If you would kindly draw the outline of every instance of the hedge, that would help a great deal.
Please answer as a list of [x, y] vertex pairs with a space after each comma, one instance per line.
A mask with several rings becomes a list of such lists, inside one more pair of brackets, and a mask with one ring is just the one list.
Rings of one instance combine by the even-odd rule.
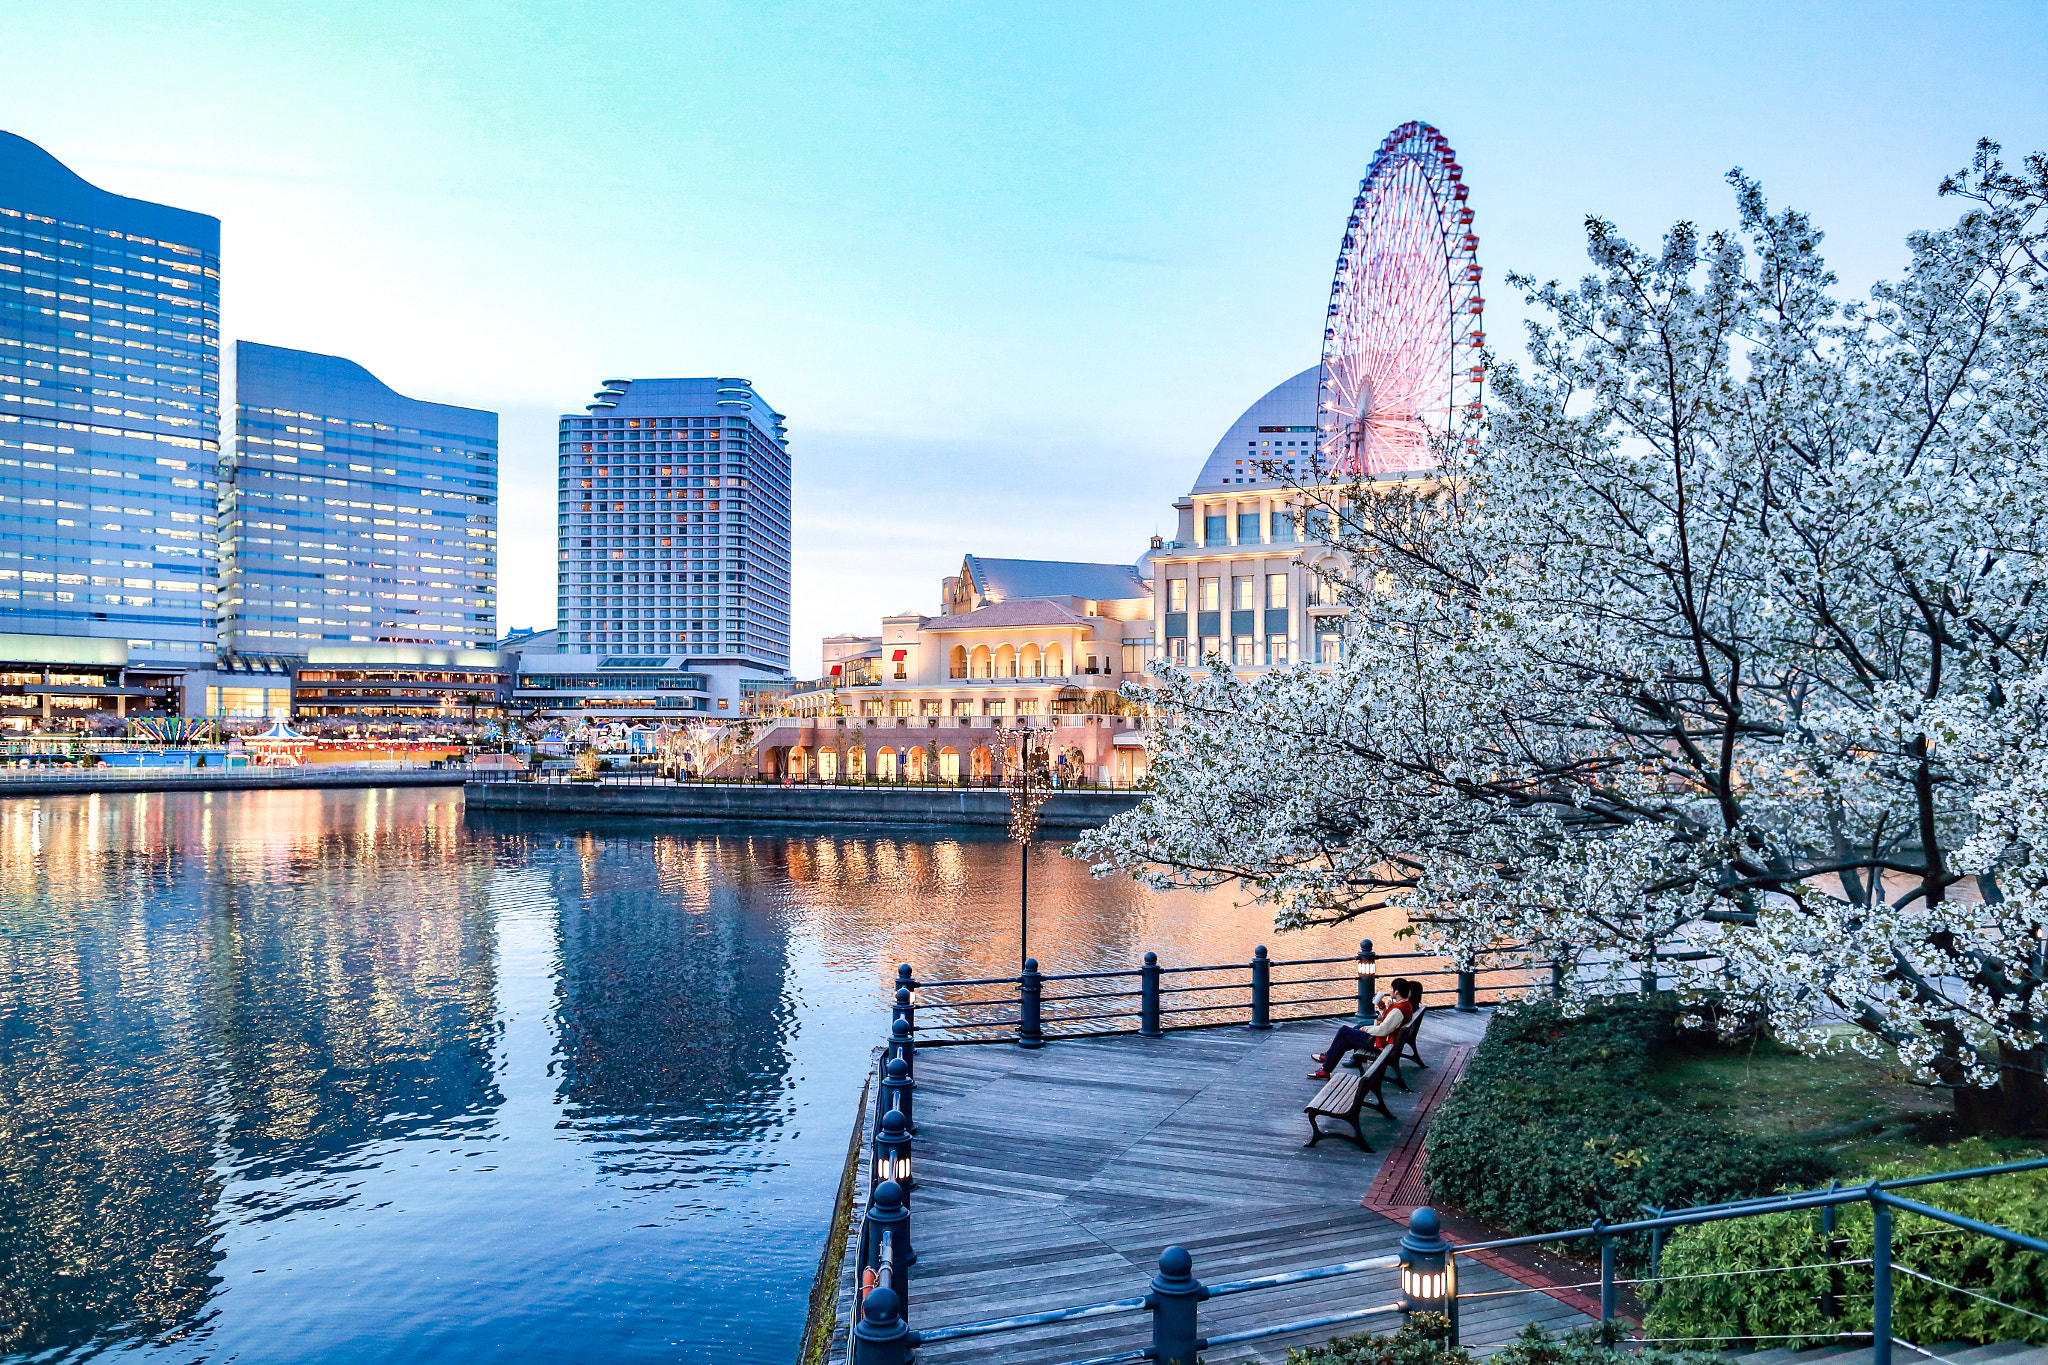
[[[1433, 1120], [1424, 1147], [1432, 1196], [1476, 1218], [1519, 1234], [1639, 1218], [1644, 1206], [1672, 1207], [1746, 1197], [1826, 1180], [1833, 1171], [1829, 1158], [1790, 1140], [1742, 1134], [1699, 1114], [1664, 1105], [1649, 1087], [1656, 1053], [1676, 1042], [1674, 1004], [1626, 1000], [1571, 1018], [1546, 999], [1501, 1006], [1463, 1076]], [[1631, 1238], [1617, 1247], [1625, 1265], [1640, 1266], [1647, 1255], [1647, 1238]]]
[[[1489, 1355], [1486, 1365], [1725, 1365], [1715, 1357], [1696, 1353], [1676, 1353], [1631, 1347], [1625, 1357], [1615, 1349], [1624, 1337], [1623, 1324], [1613, 1323], [1581, 1329], [1559, 1338], [1550, 1337], [1539, 1324], [1529, 1323], [1517, 1339]], [[1444, 1347], [1448, 1323], [1438, 1314], [1418, 1314], [1390, 1335], [1363, 1334], [1331, 1340], [1325, 1347], [1288, 1350], [1286, 1365], [1474, 1365], [1467, 1349]]]
[[[1787, 1270], [1772, 1274], [1725, 1274], [1770, 1266], [1812, 1266], [1828, 1261], [1818, 1211], [1731, 1220], [1672, 1232], [1660, 1262], [1663, 1277], [1702, 1276], [1660, 1284], [1644, 1326], [1654, 1338], [1708, 1338], [1724, 1341], [1790, 1336], [1790, 1347], [1832, 1340], [1837, 1331], [1872, 1330], [1872, 1274], [1868, 1264], [1842, 1268], [1842, 1318], [1826, 1323], [1816, 1304], [1829, 1279], [1826, 1270]], [[2048, 1317], [2048, 1267], [2041, 1256], [1913, 1214], [1894, 1212], [1893, 1262], [1940, 1280]], [[1988, 1343], [2012, 1339], [2048, 1344], [2048, 1324], [1895, 1271], [1893, 1334], [1908, 1341]], [[1916, 1188], [1903, 1193], [1919, 1201], [2039, 1238], [2048, 1238], [2048, 1169]], [[1877, 1166], [1862, 1179], [1888, 1179], [1999, 1163], [2000, 1157], [1987, 1143], [1973, 1139], [1911, 1161]], [[1844, 1259], [1866, 1259], [1871, 1255], [1872, 1215], [1868, 1203], [1841, 1206], [1836, 1227], [1848, 1248]]]

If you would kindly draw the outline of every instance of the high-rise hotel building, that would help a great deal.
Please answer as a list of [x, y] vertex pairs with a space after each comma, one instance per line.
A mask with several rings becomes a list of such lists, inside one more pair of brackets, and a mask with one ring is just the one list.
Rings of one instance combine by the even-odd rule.
[[92, 638], [131, 661], [210, 666], [216, 640], [215, 469], [219, 451], [219, 222], [206, 215], [112, 194], [89, 184], [31, 141], [0, 131], [0, 634]]
[[790, 463], [784, 420], [741, 378], [608, 379], [584, 414], [559, 419], [560, 531], [558, 623], [561, 651], [580, 655], [628, 655], [727, 664], [784, 675], [790, 659]]
[[[495, 413], [405, 397], [349, 359], [243, 341], [237, 343], [235, 452], [223, 465], [220, 511], [223, 586], [220, 643], [223, 655], [307, 656], [336, 663], [338, 650], [371, 660], [394, 646], [449, 650], [488, 649], [497, 634], [498, 417]], [[415, 648], [393, 658], [413, 659]]]

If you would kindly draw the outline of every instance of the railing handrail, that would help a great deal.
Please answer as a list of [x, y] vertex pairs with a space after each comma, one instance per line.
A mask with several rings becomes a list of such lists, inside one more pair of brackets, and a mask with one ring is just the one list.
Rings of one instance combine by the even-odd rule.
[[[1597, 1223], [1579, 1228], [1477, 1242], [1448, 1244], [1452, 1255], [1592, 1237], [1608, 1240], [1633, 1233], [1859, 1202], [1881, 1203], [2047, 1255], [2048, 1242], [1889, 1193], [1890, 1189], [1988, 1177], [2048, 1167], [2048, 1157], [1983, 1167], [1774, 1196], [1769, 1203], [1754, 1199], [1692, 1208], [1653, 1218], [1615, 1224]], [[947, 1341], [1149, 1307], [1148, 1296], [1033, 1314], [947, 1325], [914, 1333], [918, 1343]], [[1208, 1299], [1398, 1267], [1402, 1257], [1392, 1254], [1204, 1286], [1203, 1297]], [[1233, 1334], [1229, 1340], [1246, 1340], [1324, 1324], [1321, 1318]], [[1339, 1316], [1356, 1318], [1386, 1309], [1366, 1309]], [[1220, 1344], [1224, 1338], [1210, 1337], [1207, 1344]]]

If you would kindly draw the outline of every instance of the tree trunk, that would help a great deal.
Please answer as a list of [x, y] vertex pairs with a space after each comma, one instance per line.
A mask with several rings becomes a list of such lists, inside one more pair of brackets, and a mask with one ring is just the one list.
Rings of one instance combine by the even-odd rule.
[[2041, 1135], [2048, 1132], [2048, 1082], [2041, 1073], [2041, 1049], [2017, 1049], [2001, 1045], [1999, 1050], [2000, 1076], [1996, 1086], [1981, 1088], [1957, 1086], [1954, 1090], [1954, 1115], [1963, 1126], [1975, 1130], [1987, 1130], [2003, 1136]]

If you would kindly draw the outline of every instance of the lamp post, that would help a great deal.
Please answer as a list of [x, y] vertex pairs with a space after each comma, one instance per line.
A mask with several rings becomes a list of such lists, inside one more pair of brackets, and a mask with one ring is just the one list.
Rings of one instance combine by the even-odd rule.
[[[1018, 734], [1018, 760], [1007, 776], [1006, 783], [1010, 790], [1009, 837], [1020, 844], [1020, 962], [1029, 959], [1028, 940], [1028, 883], [1029, 849], [1038, 824], [1038, 810], [1047, 797], [1040, 772], [1031, 763], [1029, 728], [1020, 727]], [[1005, 733], [998, 733], [998, 748], [1004, 748]]]
[[882, 1114], [873, 1143], [873, 1188], [878, 1189], [885, 1183], [893, 1181], [901, 1190], [907, 1192], [914, 1187], [911, 1138], [906, 1117], [900, 1110], [892, 1109]]
[[1399, 1243], [1400, 1282], [1403, 1295], [1401, 1310], [1411, 1314], [1431, 1304], [1454, 1300], [1454, 1272], [1450, 1267], [1451, 1244], [1442, 1237], [1439, 1217], [1432, 1208], [1420, 1207], [1411, 1212], [1408, 1229]]

